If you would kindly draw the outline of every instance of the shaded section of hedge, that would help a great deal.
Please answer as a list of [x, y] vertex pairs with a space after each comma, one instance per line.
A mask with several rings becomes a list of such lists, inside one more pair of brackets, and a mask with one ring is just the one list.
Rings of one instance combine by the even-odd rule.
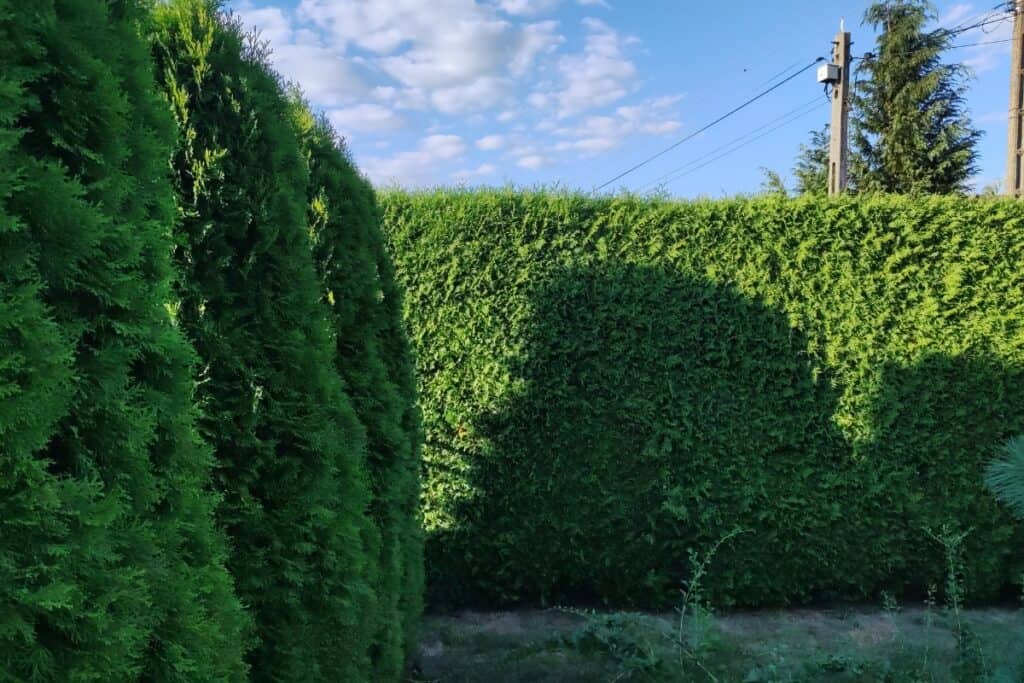
[[296, 95], [293, 104], [295, 120], [310, 171], [308, 217], [314, 244], [314, 255], [325, 298], [331, 310], [336, 346], [335, 363], [353, 400], [356, 411], [367, 432], [368, 462], [372, 495], [370, 510], [376, 529], [371, 548], [375, 560], [372, 584], [375, 604], [361, 616], [373, 644], [373, 680], [398, 680], [408, 651], [413, 646], [422, 598], [422, 545], [419, 510], [420, 427], [410, 351], [401, 322], [401, 298], [393, 279], [393, 269], [383, 247], [379, 213], [373, 188], [359, 174], [327, 120], [313, 116], [306, 104]]
[[213, 524], [214, 496], [208, 489], [212, 456], [198, 435], [192, 398], [194, 353], [178, 331], [166, 306], [171, 297], [170, 230], [174, 217], [173, 189], [166, 174], [174, 127], [154, 84], [148, 46], [139, 34], [146, 13], [132, 0], [41, 0], [27, 3], [0, 1], [0, 261], [0, 605], [0, 678], [7, 680], [244, 680], [248, 625], [224, 565], [224, 540]]
[[970, 531], [965, 548], [968, 590], [974, 598], [991, 598], [1021, 576], [1021, 533], [982, 487], [983, 466], [1000, 442], [1024, 428], [1024, 204], [960, 199], [739, 200], [692, 203], [499, 191], [387, 195], [383, 200], [388, 243], [406, 292], [405, 315], [417, 353], [427, 442], [425, 496], [428, 581], [434, 601], [449, 603], [590, 600], [658, 607], [672, 605], [689, 570], [689, 551], [706, 547], [737, 525], [752, 530], [722, 548], [707, 587], [719, 603], [759, 605], [798, 600], [866, 597], [881, 589], [918, 595], [943, 575], [942, 551], [926, 532], [946, 524]]
[[230, 568], [255, 619], [259, 642], [249, 656], [254, 679], [281, 681], [368, 681], [373, 643], [364, 619], [377, 605], [373, 591], [375, 530], [366, 513], [371, 497], [365, 466], [367, 434], [335, 368], [335, 341], [314, 264], [306, 213], [309, 175], [292, 121], [290, 104], [282, 86], [260, 52], [211, 0], [175, 0], [157, 7], [154, 46], [161, 81], [179, 124], [179, 145], [172, 163], [181, 200], [175, 261], [181, 272], [179, 320], [205, 363], [199, 394], [206, 416], [203, 426], [218, 455], [217, 481], [225, 496], [220, 518], [232, 537]]

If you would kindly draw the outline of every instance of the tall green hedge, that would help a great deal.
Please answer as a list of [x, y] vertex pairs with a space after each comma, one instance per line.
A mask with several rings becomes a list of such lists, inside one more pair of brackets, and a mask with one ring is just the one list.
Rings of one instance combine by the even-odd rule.
[[422, 606], [422, 550], [418, 501], [420, 432], [411, 359], [401, 320], [401, 302], [380, 232], [380, 217], [373, 188], [359, 175], [329, 123], [322, 117], [315, 117], [301, 98], [295, 95], [292, 109], [310, 172], [308, 191], [308, 217], [323, 294], [331, 310], [336, 346], [335, 364], [352, 396], [356, 412], [367, 431], [369, 468], [372, 495], [371, 512], [377, 531], [372, 550], [375, 562], [372, 584], [376, 603], [362, 618], [375, 642], [373, 680], [397, 680], [415, 635], [414, 630]]
[[224, 540], [213, 524], [214, 495], [208, 489], [212, 455], [197, 433], [193, 393], [194, 355], [165, 306], [171, 299], [170, 233], [175, 205], [166, 167], [173, 139], [173, 123], [154, 83], [148, 47], [140, 35], [146, 15], [134, 0], [1, 0], [0, 9], [0, 297], [0, 679], [13, 681], [244, 680], [248, 624], [224, 566]]
[[981, 474], [997, 447], [1024, 425], [1024, 203], [951, 198], [745, 199], [685, 203], [630, 197], [611, 199], [529, 192], [389, 193], [383, 200], [388, 245], [405, 291], [405, 317], [417, 353], [426, 438], [425, 522], [428, 583], [433, 601], [444, 604], [591, 600], [656, 607], [671, 606], [690, 571], [689, 552], [702, 550], [736, 526], [751, 530], [722, 547], [706, 584], [721, 604], [760, 605], [815, 599], [857, 599], [881, 590], [920, 596], [943, 572], [942, 549], [928, 534], [944, 526], [969, 531], [964, 554], [968, 590], [975, 599], [994, 598], [1024, 571], [1024, 534], [985, 491]]
[[181, 200], [174, 261], [181, 271], [178, 318], [205, 364], [198, 394], [206, 415], [203, 426], [218, 458], [217, 478], [224, 497], [220, 518], [230, 534], [232, 549], [229, 565], [243, 599], [253, 612], [259, 641], [249, 657], [255, 681], [368, 681], [373, 634], [366, 626], [366, 614], [376, 607], [373, 593], [375, 529], [367, 513], [371, 495], [365, 467], [367, 435], [334, 365], [335, 341], [315, 268], [306, 214], [309, 174], [292, 120], [289, 98], [261, 52], [224, 13], [216, 0], [173, 0], [157, 7], [154, 47], [160, 79], [179, 124], [179, 145], [172, 161]]

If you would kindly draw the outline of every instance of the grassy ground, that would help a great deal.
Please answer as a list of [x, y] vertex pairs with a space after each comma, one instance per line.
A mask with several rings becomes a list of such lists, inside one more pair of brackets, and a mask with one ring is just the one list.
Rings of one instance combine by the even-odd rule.
[[690, 611], [680, 629], [679, 616], [551, 610], [496, 613], [465, 613], [425, 618], [416, 670], [410, 681], [448, 683], [663, 681], [739, 681], [743, 682], [878, 681], [906, 682], [987, 681], [1024, 682], [1024, 610], [998, 609], [955, 611], [920, 607], [883, 610], [796, 610], [718, 615]]

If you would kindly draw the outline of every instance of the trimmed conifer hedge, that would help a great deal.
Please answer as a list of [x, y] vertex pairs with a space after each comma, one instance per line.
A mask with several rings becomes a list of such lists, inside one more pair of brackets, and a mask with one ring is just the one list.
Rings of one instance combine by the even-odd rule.
[[194, 353], [177, 328], [166, 305], [171, 299], [170, 233], [175, 205], [166, 166], [173, 141], [173, 122], [155, 86], [148, 46], [139, 33], [147, 17], [135, 0], [0, 0], [0, 293], [0, 678], [11, 680], [96, 681], [245, 680], [249, 625], [224, 565], [225, 541], [213, 523], [214, 496], [209, 488], [212, 454], [197, 433], [193, 393]]
[[425, 515], [428, 586], [434, 603], [455, 605], [590, 600], [652, 608], [672, 606], [691, 570], [689, 552], [705, 549], [736, 526], [750, 530], [722, 548], [704, 585], [719, 604], [762, 605], [814, 599], [858, 599], [886, 590], [919, 596], [944, 574], [943, 550], [929, 532], [970, 529], [963, 551], [969, 596], [992, 599], [1024, 573], [1024, 535], [982, 486], [983, 467], [1004, 440], [1024, 427], [1024, 203], [957, 198], [745, 199], [683, 203], [632, 197], [610, 199], [538, 192], [458, 191], [384, 196], [385, 231], [405, 295], [405, 316], [417, 356], [426, 441]]
[[174, 161], [181, 211], [175, 260], [181, 271], [179, 318], [206, 365], [199, 394], [207, 417], [203, 425], [218, 455], [218, 480], [225, 497], [220, 518], [230, 533], [233, 551], [229, 564], [244, 601], [253, 608], [259, 641], [249, 660], [256, 680], [389, 681], [400, 677], [421, 608], [422, 560], [418, 507], [420, 429], [408, 342], [402, 335], [400, 302], [379, 231], [380, 216], [371, 187], [360, 177], [326, 122], [312, 118], [298, 94], [290, 94], [268, 64], [263, 47], [223, 12], [217, 0], [173, 0], [157, 8], [153, 44], [162, 84], [180, 125], [179, 145]]
[[179, 123], [179, 144], [173, 163], [181, 203], [175, 262], [181, 271], [178, 318], [205, 363], [198, 394], [206, 416], [202, 425], [218, 456], [217, 478], [224, 497], [219, 518], [229, 532], [233, 550], [228, 562], [241, 596], [253, 612], [259, 641], [249, 656], [254, 680], [367, 680], [372, 646], [364, 615], [375, 607], [372, 586], [373, 561], [366, 552], [375, 531], [366, 513], [371, 498], [365, 469], [366, 435], [334, 366], [334, 342], [314, 265], [306, 219], [308, 171], [301, 152], [284, 88], [261, 54], [213, 0], [173, 0], [157, 7], [154, 42], [158, 73]]
[[0, 372], [0, 678], [15, 680], [232, 680], [383, 681], [399, 679], [421, 609], [423, 576], [419, 508], [420, 421], [399, 293], [383, 243], [375, 198], [326, 122], [314, 118], [268, 66], [264, 48], [224, 13], [218, 0], [43, 0], [31, 3], [0, 2]]
[[379, 213], [373, 188], [358, 172], [349, 159], [341, 141], [323, 116], [314, 116], [298, 95], [293, 97], [293, 114], [310, 173], [308, 188], [308, 218], [322, 291], [330, 308], [336, 348], [335, 364], [354, 402], [355, 409], [367, 432], [368, 458], [372, 497], [370, 509], [377, 531], [371, 548], [373, 571], [371, 583], [376, 600], [374, 609], [363, 614], [364, 624], [370, 628], [374, 651], [372, 680], [398, 680], [409, 649], [415, 642], [415, 630], [422, 602], [422, 548], [419, 507], [420, 428], [411, 357], [401, 320], [401, 299], [393, 277], [393, 269], [383, 247]]

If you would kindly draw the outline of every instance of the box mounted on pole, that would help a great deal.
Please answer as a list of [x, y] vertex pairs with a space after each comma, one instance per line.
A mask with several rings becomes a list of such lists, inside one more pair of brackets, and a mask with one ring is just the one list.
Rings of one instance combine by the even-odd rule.
[[841, 194], [847, 188], [848, 172], [848, 133], [849, 111], [849, 76], [851, 61], [851, 34], [843, 30], [842, 26], [833, 43], [833, 59], [831, 63], [822, 65], [818, 71], [818, 81], [831, 87], [831, 112], [828, 181], [828, 192], [830, 196]]

